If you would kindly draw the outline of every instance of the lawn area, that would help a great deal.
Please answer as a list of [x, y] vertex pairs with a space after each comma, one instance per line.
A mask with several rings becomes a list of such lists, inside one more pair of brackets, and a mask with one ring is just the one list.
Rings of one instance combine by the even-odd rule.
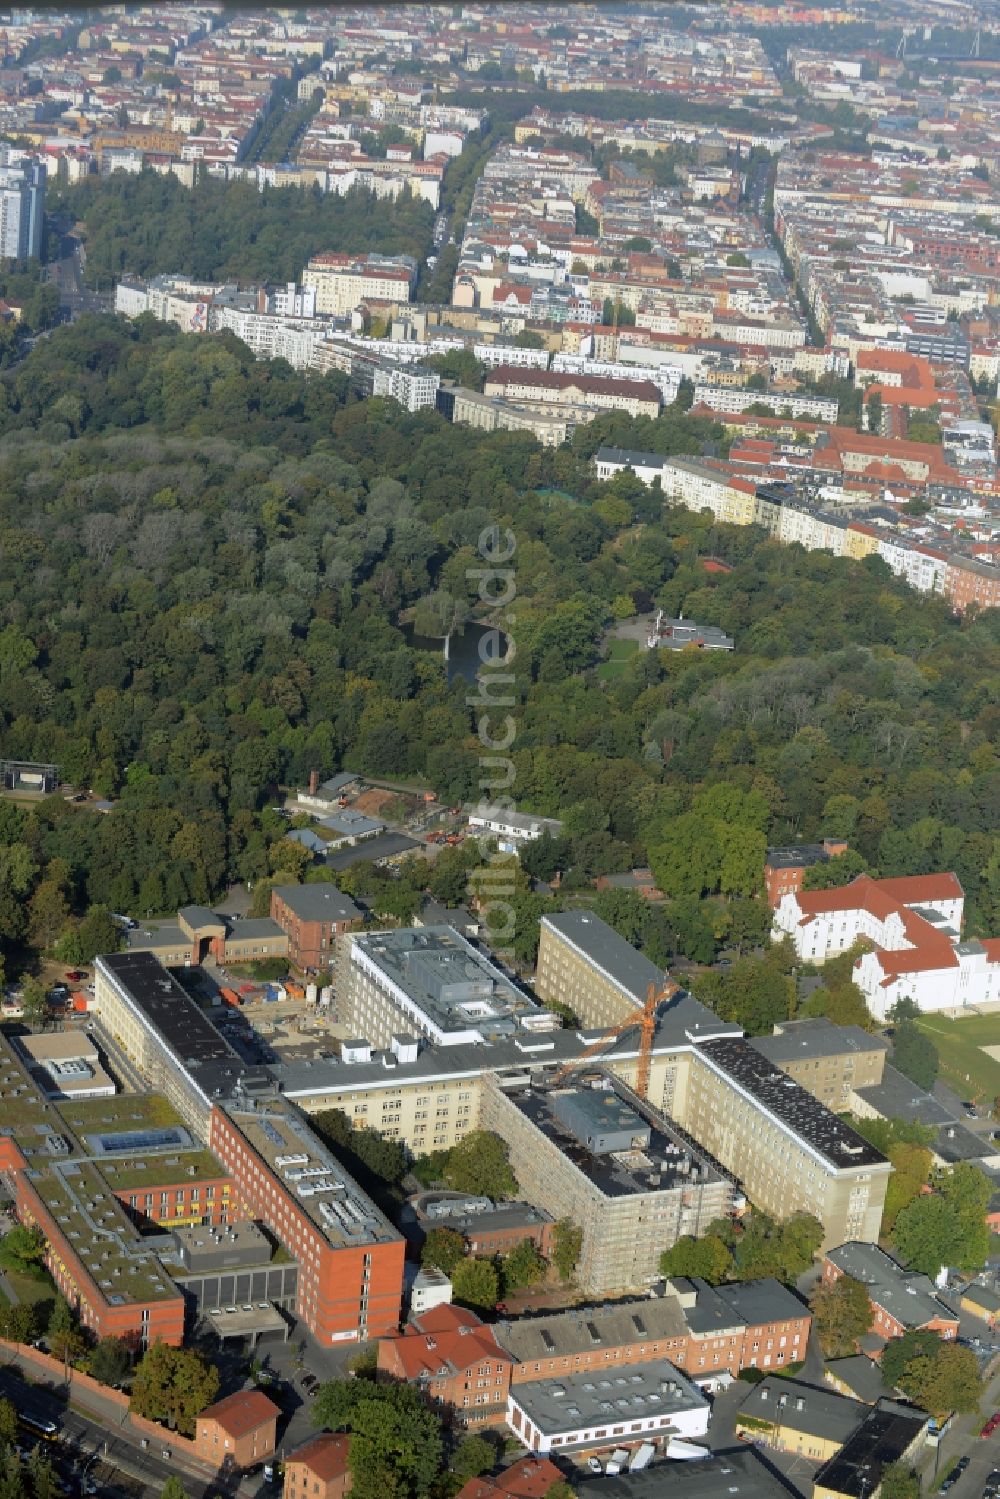
[[608, 656], [597, 668], [597, 675], [600, 680], [613, 680], [623, 674], [629, 661], [639, 649], [637, 640], [613, 638], [608, 641]]
[[1000, 1045], [1000, 1016], [971, 1016], [957, 1021], [938, 1015], [924, 1015], [917, 1020], [917, 1024], [933, 1042], [940, 1056], [942, 1080], [954, 1089], [961, 1098], [989, 1107], [995, 1097], [1000, 1096], [1000, 1062], [990, 1057], [979, 1048], [984, 1045]]
[[29, 1305], [37, 1305], [41, 1303], [51, 1303], [55, 1296], [54, 1285], [47, 1273], [37, 1279], [19, 1270], [6, 1269], [4, 1273], [19, 1302]]

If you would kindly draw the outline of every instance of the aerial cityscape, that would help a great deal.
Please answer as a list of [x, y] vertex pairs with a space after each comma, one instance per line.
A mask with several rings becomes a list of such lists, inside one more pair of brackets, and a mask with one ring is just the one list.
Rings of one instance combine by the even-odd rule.
[[1000, 1499], [1000, 10], [996, 0], [650, 0], [294, 6], [161, 3], [0, 9], [0, 1499], [921, 1499]]

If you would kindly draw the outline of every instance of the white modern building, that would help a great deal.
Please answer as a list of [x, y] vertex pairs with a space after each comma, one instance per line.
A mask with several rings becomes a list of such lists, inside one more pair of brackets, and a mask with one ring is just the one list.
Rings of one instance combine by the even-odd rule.
[[650, 1436], [694, 1440], [707, 1435], [711, 1403], [698, 1387], [667, 1360], [658, 1360], [650, 1363], [613, 1366], [603, 1370], [512, 1384], [508, 1397], [507, 1424], [518, 1439], [532, 1452], [541, 1456], [570, 1451], [637, 1445]]
[[903, 578], [917, 591], [924, 592], [943, 593], [947, 568], [947, 554], [912, 542], [901, 536], [885, 535], [878, 540], [877, 553], [886, 563], [894, 574]]
[[486, 834], [497, 838], [499, 849], [503, 852], [514, 852], [523, 844], [541, 837], [545, 833], [554, 838], [561, 836], [563, 826], [560, 821], [527, 813], [505, 810], [497, 805], [480, 804], [469, 816], [468, 825], [473, 833]]
[[405, 367], [387, 364], [375, 367], [373, 374], [374, 383], [373, 392], [374, 396], [387, 396], [395, 400], [408, 411], [413, 412], [423, 408], [435, 406], [440, 377], [438, 373], [422, 366]]
[[630, 470], [647, 486], [662, 478], [665, 460], [662, 455], [634, 450], [629, 450], [610, 447], [603, 447], [598, 450], [594, 461], [598, 480], [605, 481], [624, 471]]

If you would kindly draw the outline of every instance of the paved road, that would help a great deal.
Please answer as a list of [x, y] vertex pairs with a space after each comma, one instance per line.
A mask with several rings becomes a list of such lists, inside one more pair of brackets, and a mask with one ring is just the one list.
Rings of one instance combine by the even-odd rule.
[[95, 1477], [103, 1493], [121, 1495], [123, 1499], [153, 1499], [161, 1493], [166, 1478], [172, 1474], [180, 1478], [192, 1499], [208, 1499], [209, 1494], [237, 1493], [237, 1485], [224, 1486], [184, 1471], [176, 1455], [165, 1461], [155, 1441], [146, 1449], [121, 1426], [118, 1410], [109, 1403], [107, 1420], [103, 1422], [68, 1407], [64, 1389], [58, 1386], [33, 1383], [21, 1377], [16, 1359], [0, 1367], [0, 1390], [22, 1408], [55, 1421], [59, 1427], [59, 1440], [51, 1446], [51, 1458], [70, 1481], [85, 1469]]
[[65, 247], [71, 251], [61, 259], [50, 263], [47, 272], [49, 280], [59, 288], [61, 303], [70, 318], [74, 319], [83, 313], [97, 313], [113, 311], [114, 299], [111, 294], [95, 292], [84, 284], [83, 275], [85, 260], [85, 251], [79, 242], [71, 238], [64, 241]]
[[932, 1492], [938, 1486], [932, 1481], [936, 1466], [939, 1481], [958, 1457], [968, 1454], [970, 1460], [969, 1467], [950, 1492], [952, 1499], [979, 1499], [988, 1474], [994, 1469], [1000, 1469], [1000, 1430], [985, 1441], [975, 1434], [984, 1416], [1000, 1408], [1000, 1368], [996, 1369], [988, 1385], [981, 1406], [982, 1415], [958, 1417], [942, 1442], [939, 1455], [929, 1451], [919, 1468], [924, 1479], [925, 1492]]

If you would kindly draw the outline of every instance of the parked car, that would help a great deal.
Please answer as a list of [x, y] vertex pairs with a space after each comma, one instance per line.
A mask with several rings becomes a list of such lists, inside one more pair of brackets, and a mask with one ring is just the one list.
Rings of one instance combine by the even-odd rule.
[[1000, 1412], [995, 1412], [988, 1420], [984, 1426], [980, 1434], [982, 1439], [988, 1439], [1000, 1426]]
[[89, 975], [87, 971], [73, 969], [65, 973], [65, 977], [69, 982], [77, 983], [87, 979]]

